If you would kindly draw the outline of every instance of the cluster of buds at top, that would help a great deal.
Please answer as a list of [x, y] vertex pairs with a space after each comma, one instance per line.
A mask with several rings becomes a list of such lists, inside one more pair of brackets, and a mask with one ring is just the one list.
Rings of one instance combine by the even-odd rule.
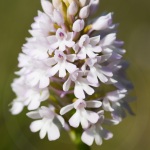
[[[30, 112], [27, 113], [27, 116], [36, 120], [30, 124], [31, 131], [34, 132], [40, 131], [40, 138], [43, 139], [47, 133], [50, 141], [58, 139], [60, 136], [60, 126], [66, 130], [72, 130], [75, 128], [80, 128], [82, 133], [81, 137], [82, 141], [88, 145], [92, 145], [95, 139], [96, 144], [101, 145], [102, 143], [102, 138], [107, 140], [112, 138], [113, 134], [107, 130], [103, 128], [103, 124], [111, 125], [115, 125], [122, 121], [126, 114], [125, 109], [132, 113], [128, 104], [130, 100], [126, 96], [132, 87], [131, 83], [126, 78], [125, 71], [127, 67], [126, 61], [122, 60], [122, 55], [126, 52], [122, 47], [124, 42], [116, 40], [116, 24], [112, 24], [112, 12], [101, 16], [94, 20], [92, 16], [98, 7], [99, 3], [99, 0], [53, 0], [52, 3], [47, 0], [41, 0], [41, 4], [44, 12], [38, 11], [38, 16], [34, 18], [35, 22], [31, 26], [32, 30], [28, 30], [33, 37], [25, 39], [28, 41], [22, 46], [22, 53], [19, 54], [19, 66], [20, 70], [15, 73], [20, 76], [12, 82], [12, 88], [17, 96], [12, 103], [11, 113], [15, 115], [20, 113], [26, 106]], [[106, 118], [105, 115], [106, 112], [111, 114], [111, 118]], [[49, 106], [40, 106], [44, 104]], [[45, 101], [48, 103], [41, 103]]]

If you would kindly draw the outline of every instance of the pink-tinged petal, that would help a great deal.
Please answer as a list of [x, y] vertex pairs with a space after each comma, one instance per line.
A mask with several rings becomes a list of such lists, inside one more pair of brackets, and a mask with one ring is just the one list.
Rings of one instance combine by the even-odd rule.
[[56, 115], [57, 119], [58, 119], [64, 128], [65, 125], [65, 121], [63, 117], [59, 115]]
[[59, 138], [60, 137], [60, 133], [58, 128], [53, 122], [49, 125], [48, 132], [48, 137], [49, 141], [53, 141]]
[[76, 58], [76, 54], [70, 54], [68, 55], [67, 56], [67, 60], [71, 62], [74, 62]]
[[73, 73], [77, 68], [76, 65], [72, 64], [67, 62], [66, 65], [66, 69], [69, 73]]
[[78, 111], [76, 111], [74, 115], [69, 119], [69, 123], [72, 127], [77, 128], [79, 126], [80, 122], [80, 115]]
[[87, 85], [88, 84], [83, 84], [83, 86], [82, 86], [84, 91], [89, 95], [92, 95], [94, 93], [94, 89]]
[[53, 5], [47, 0], [41, 0], [41, 4], [43, 9], [46, 14], [51, 15], [52, 15], [53, 11]]
[[39, 84], [39, 88], [44, 88], [48, 86], [50, 82], [50, 79], [47, 77], [43, 76], [40, 80]]
[[35, 132], [39, 131], [42, 127], [44, 122], [41, 120], [35, 120], [37, 121], [33, 121], [30, 126], [30, 130], [33, 132]]
[[93, 144], [94, 140], [94, 136], [92, 131], [88, 130], [86, 131], [84, 131], [81, 138], [84, 143], [90, 146]]
[[39, 111], [33, 111], [31, 112], [30, 112], [26, 114], [29, 118], [34, 119], [40, 119], [41, 117], [39, 113]]
[[115, 110], [111, 107], [109, 102], [107, 98], [106, 97], [103, 101], [103, 107], [105, 111], [111, 111], [111, 112]]
[[63, 115], [72, 110], [74, 106], [72, 105], [74, 104], [69, 104], [71, 105], [68, 105], [64, 107], [60, 110], [60, 114]]
[[94, 124], [98, 121], [99, 117], [100, 116], [96, 113], [91, 111], [86, 110], [86, 116], [89, 121]]
[[102, 102], [93, 100], [91, 101], [86, 101], [86, 107], [91, 108], [99, 108], [102, 104]]
[[95, 45], [99, 44], [100, 40], [100, 35], [90, 38], [90, 44], [93, 46], [97, 46]]
[[102, 145], [102, 139], [100, 135], [99, 134], [95, 134], [94, 138], [95, 136], [95, 141], [97, 145]]
[[71, 79], [69, 77], [68, 79], [63, 85], [63, 89], [64, 91], [68, 91], [70, 87], [71, 83]]
[[106, 83], [108, 80], [109, 79], [105, 76], [99, 71], [98, 73], [97, 71], [97, 75], [101, 82]]
[[49, 70], [49, 73], [50, 77], [54, 76], [59, 70], [60, 66], [61, 65], [57, 64]]
[[78, 98], [84, 99], [85, 97], [84, 90], [83, 92], [82, 86], [76, 83], [75, 85], [74, 92], [75, 96]]

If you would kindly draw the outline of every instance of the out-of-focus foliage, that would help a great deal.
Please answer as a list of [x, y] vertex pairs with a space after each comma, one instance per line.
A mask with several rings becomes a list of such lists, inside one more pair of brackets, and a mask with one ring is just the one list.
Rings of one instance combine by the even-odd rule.
[[[106, 150], [110, 149], [115, 150], [150, 150], [150, 126], [149, 128], [150, 120], [150, 65], [150, 8], [149, 10], [150, 1], [146, 0], [141, 1], [139, 0], [101, 0], [100, 11], [96, 14], [100, 14], [104, 12], [114, 12], [114, 18], [115, 22], [119, 22], [120, 24], [118, 32], [118, 38], [125, 41], [125, 49], [127, 49], [126, 59], [131, 63], [128, 72], [129, 79], [133, 82], [135, 88], [132, 94], [138, 100], [132, 104], [132, 107], [137, 116], [128, 116], [118, 127], [111, 127], [115, 135], [113, 139], [105, 142], [101, 147], [93, 147], [93, 150], [99, 149]], [[44, 140], [40, 140], [36, 134], [31, 133], [28, 127], [31, 121], [25, 116], [25, 112], [18, 116], [12, 116], [8, 110], [8, 105], [15, 96], [11, 90], [10, 85], [14, 77], [13, 73], [17, 68], [17, 57], [22, 45], [25, 41], [25, 37], [29, 36], [27, 31], [30, 27], [30, 25], [33, 21], [33, 17], [37, 15], [37, 10], [40, 9], [40, 0], [1, 0], [0, 3], [0, 73], [0, 136], [0, 150], [24, 150], [28, 148], [28, 150], [36, 150], [59, 149], [74, 150], [74, 146], [66, 133], [63, 133], [63, 137], [59, 140], [55, 142], [49, 142], [46, 137]]]

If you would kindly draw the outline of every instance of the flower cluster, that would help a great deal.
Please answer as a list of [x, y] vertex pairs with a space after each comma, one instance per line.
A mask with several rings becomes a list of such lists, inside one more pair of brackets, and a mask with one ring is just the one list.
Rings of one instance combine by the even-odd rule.
[[[126, 96], [132, 87], [131, 83], [127, 79], [125, 73], [127, 66], [126, 61], [122, 60], [122, 55], [126, 52], [122, 48], [123, 42], [116, 39], [116, 29], [117, 25], [112, 23], [112, 13], [104, 14], [93, 21], [93, 15], [99, 4], [99, 0], [53, 0], [52, 3], [47, 0], [41, 0], [41, 4], [44, 12], [38, 11], [38, 16], [34, 18], [34, 22], [29, 31], [32, 37], [26, 39], [27, 41], [22, 48], [22, 53], [19, 54], [19, 66], [20, 70], [15, 73], [20, 76], [12, 82], [12, 88], [17, 96], [12, 103], [11, 113], [15, 115], [20, 113], [25, 106], [29, 111], [26, 116], [36, 120], [31, 123], [30, 128], [32, 132], [36, 132], [40, 131], [40, 138], [43, 139], [48, 133], [48, 138], [50, 141], [58, 139], [60, 136], [60, 129], [63, 128], [68, 131], [79, 127], [82, 133], [81, 137], [82, 141], [88, 145], [92, 145], [94, 140], [98, 145], [102, 145], [102, 138], [107, 140], [113, 137], [112, 133], [102, 127], [103, 124], [110, 125], [115, 125], [122, 121], [126, 114], [125, 109], [127, 109], [132, 115], [132, 111], [128, 105], [129, 101]], [[112, 118], [106, 118], [104, 113], [110, 113]], [[42, 105], [47, 103], [42, 103], [43, 101], [47, 102], [48, 107]]]

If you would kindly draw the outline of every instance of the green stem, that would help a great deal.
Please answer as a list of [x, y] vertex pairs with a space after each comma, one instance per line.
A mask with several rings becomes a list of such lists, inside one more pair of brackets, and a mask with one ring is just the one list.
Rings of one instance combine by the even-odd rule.
[[91, 150], [91, 149], [88, 145], [84, 144], [81, 140], [81, 135], [82, 131], [78, 130], [71, 130], [69, 133], [70, 136], [73, 142], [76, 146], [76, 149], [79, 150]]

